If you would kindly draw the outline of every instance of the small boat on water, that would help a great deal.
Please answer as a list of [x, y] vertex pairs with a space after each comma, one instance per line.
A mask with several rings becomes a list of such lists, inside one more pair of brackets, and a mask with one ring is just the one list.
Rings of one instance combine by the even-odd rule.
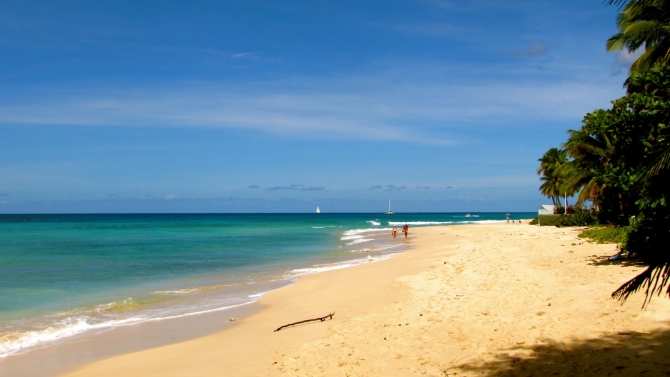
[[321, 213], [320, 207], [317, 206], [316, 211], [317, 214]]
[[387, 212], [384, 213], [387, 215], [393, 215], [394, 213], [391, 209], [391, 204], [389, 199], [389, 208]]

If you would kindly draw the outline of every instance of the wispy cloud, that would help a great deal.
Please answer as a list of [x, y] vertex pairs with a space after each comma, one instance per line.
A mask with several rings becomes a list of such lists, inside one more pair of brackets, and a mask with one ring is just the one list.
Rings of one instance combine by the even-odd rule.
[[299, 189], [302, 191], [326, 191], [326, 188], [322, 186], [308, 186], [310, 187], [306, 187]]
[[396, 23], [388, 27], [402, 33], [418, 35], [428, 37], [443, 38], [458, 39], [462, 39], [461, 35], [463, 35], [463, 28], [456, 25], [445, 23], [439, 23], [436, 22], [432, 23]]
[[643, 47], [631, 53], [626, 49], [624, 49], [616, 53], [616, 57], [614, 65], [612, 72], [610, 76], [618, 76], [627, 73], [630, 67], [645, 51], [644, 47]]
[[622, 50], [616, 54], [616, 60], [620, 63], [629, 66], [639, 58], [645, 51], [644, 47], [643, 47], [631, 53], [626, 49]]
[[416, 186], [416, 189], [428, 190], [432, 189], [428, 186]]
[[579, 121], [585, 113], [609, 104], [614, 92], [620, 91], [620, 84], [594, 80], [590, 71], [577, 78], [574, 67], [549, 67], [554, 72], [561, 69], [569, 69], [574, 78], [560, 77], [556, 80], [528, 76], [527, 71], [509, 72], [501, 78], [498, 70], [458, 66], [411, 63], [410, 67], [399, 63], [371, 72], [360, 72], [347, 77], [323, 78], [297, 77], [293, 79], [250, 83], [243, 86], [220, 83], [174, 83], [168, 87], [146, 86], [62, 86], [57, 90], [34, 90], [3, 97], [0, 106], [0, 124], [24, 124], [147, 127], [218, 127], [256, 130], [289, 137], [326, 139], [365, 140], [440, 145], [451, 145], [461, 142], [452, 130], [475, 124], [480, 131], [487, 128], [559, 120]]
[[246, 188], [250, 189], [255, 189], [259, 188], [259, 186], [254, 184], [255, 185], [251, 185]]
[[268, 190], [271, 191], [289, 190], [296, 191], [326, 191], [326, 188], [322, 186], [307, 186], [296, 184], [291, 184], [293, 185], [285, 186], [274, 186], [269, 188]]
[[384, 189], [384, 191], [401, 191], [407, 189], [407, 186], [404, 185], [400, 186], [391, 185], [387, 185]]
[[241, 53], [237, 53], [232, 55], [231, 58], [234, 59], [239, 59], [249, 57], [252, 55], [250, 52], [243, 52]]
[[514, 58], [526, 58], [533, 57], [546, 54], [548, 51], [548, 45], [544, 43], [538, 42], [526, 47], [519, 49], [507, 52], [501, 55]]

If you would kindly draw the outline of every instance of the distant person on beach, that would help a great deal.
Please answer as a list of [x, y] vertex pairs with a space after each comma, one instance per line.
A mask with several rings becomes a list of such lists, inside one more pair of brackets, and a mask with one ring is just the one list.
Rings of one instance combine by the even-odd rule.
[[395, 239], [397, 234], [397, 227], [395, 226], [393, 226], [392, 233], [393, 239]]
[[511, 218], [511, 217], [510, 213], [507, 213], [506, 215], [507, 223], [509, 223]]
[[407, 239], [408, 235], [408, 226], [409, 225], [405, 224], [402, 231], [403, 231], [405, 239]]

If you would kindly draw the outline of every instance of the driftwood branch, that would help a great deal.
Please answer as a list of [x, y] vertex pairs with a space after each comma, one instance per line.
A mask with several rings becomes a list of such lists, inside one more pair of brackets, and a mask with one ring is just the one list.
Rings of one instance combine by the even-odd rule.
[[273, 331], [276, 332], [281, 330], [281, 329], [299, 324], [315, 321], [324, 321], [327, 319], [332, 319], [335, 313], [336, 312], [334, 312], [325, 316], [317, 318], [300, 321], [284, 325]]

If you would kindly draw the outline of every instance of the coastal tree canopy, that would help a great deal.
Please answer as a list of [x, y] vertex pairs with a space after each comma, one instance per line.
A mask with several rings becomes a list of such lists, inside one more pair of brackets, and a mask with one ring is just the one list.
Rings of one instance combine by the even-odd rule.
[[[622, 249], [635, 256], [648, 265], [646, 270], [617, 289], [612, 296], [623, 301], [639, 289], [645, 289], [645, 306], [654, 294], [670, 296], [670, 209], [668, 197], [670, 187], [670, 0], [608, 0], [607, 3], [621, 6], [622, 11], [618, 17], [619, 33], [607, 40], [607, 49], [612, 52], [626, 48], [631, 53], [643, 48], [645, 52], [630, 66], [630, 76], [626, 81], [627, 95], [612, 102], [612, 108], [600, 109], [586, 115], [579, 130], [570, 130], [568, 139], [560, 149], [552, 148], [543, 157], [538, 172], [542, 177], [541, 193], [553, 198], [553, 191], [548, 188], [556, 185], [561, 192], [579, 192], [578, 204], [591, 199], [601, 222], [627, 227], [627, 237]], [[565, 153], [566, 158], [556, 167], [550, 163], [559, 153]]]
[[618, 51], [626, 48], [630, 54], [643, 47], [643, 52], [631, 66], [629, 71], [645, 71], [652, 67], [670, 64], [670, 1], [658, 0], [618, 1], [611, 0], [610, 4], [621, 4], [624, 8], [617, 18], [618, 27], [620, 32], [610, 38], [607, 42], [607, 51]]
[[612, 294], [615, 298], [625, 300], [634, 292], [645, 287], [646, 304], [652, 295], [664, 293], [670, 297], [670, 220], [670, 207], [668, 203], [670, 174], [670, 66], [657, 66], [644, 71], [634, 71], [629, 78], [629, 91], [625, 96], [612, 102], [612, 108], [600, 109], [586, 115], [579, 130], [570, 130], [568, 141], [563, 144], [563, 149], [552, 148], [540, 160], [541, 164], [537, 174], [543, 174], [541, 192], [548, 196], [555, 194], [549, 187], [556, 187], [561, 192], [580, 192], [578, 203], [591, 199], [601, 222], [629, 227], [627, 240], [622, 248], [648, 265], [647, 270], [624, 284]]

